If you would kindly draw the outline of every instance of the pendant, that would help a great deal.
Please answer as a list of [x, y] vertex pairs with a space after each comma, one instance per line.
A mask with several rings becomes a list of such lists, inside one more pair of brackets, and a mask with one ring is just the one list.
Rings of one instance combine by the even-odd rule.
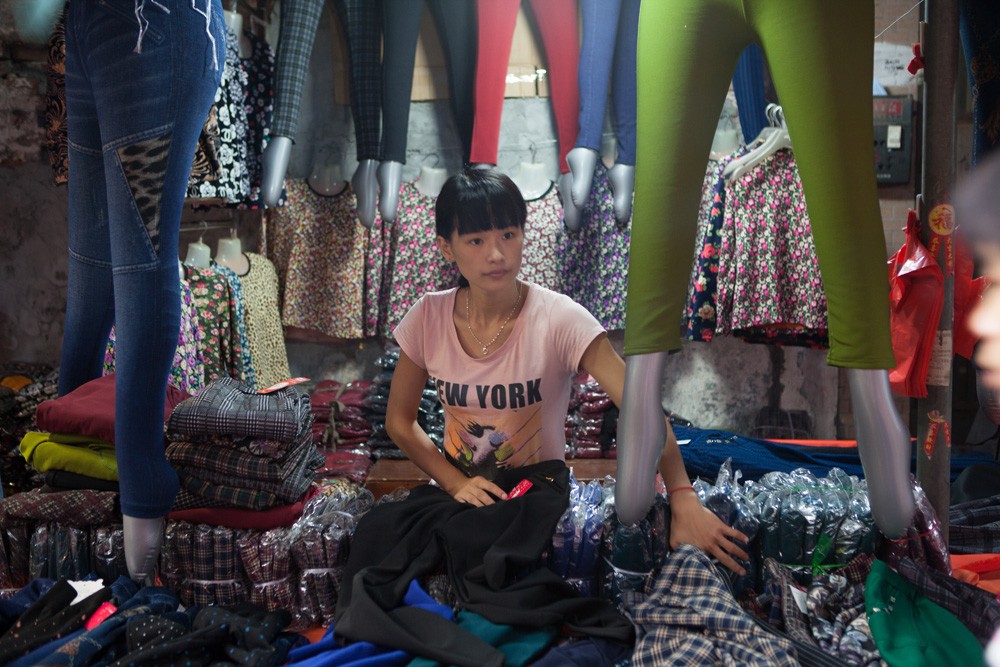
[[483, 346], [482, 351], [482, 355], [485, 356], [488, 354], [488, 348], [487, 346]]

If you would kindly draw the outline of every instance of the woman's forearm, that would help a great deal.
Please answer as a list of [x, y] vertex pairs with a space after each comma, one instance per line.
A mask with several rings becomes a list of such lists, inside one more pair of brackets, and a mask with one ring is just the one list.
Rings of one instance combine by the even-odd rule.
[[391, 425], [387, 421], [387, 432], [392, 440], [407, 456], [415, 465], [446, 491], [453, 495], [453, 491], [456, 485], [467, 479], [463, 474], [447, 461], [427, 434], [415, 420], [406, 423]]

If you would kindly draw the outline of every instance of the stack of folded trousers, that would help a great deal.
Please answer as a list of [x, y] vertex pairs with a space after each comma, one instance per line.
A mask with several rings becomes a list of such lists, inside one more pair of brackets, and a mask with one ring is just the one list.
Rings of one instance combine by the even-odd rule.
[[171, 442], [166, 451], [168, 461], [177, 469], [182, 486], [174, 505], [175, 510], [199, 507], [236, 507], [261, 510], [295, 502], [306, 492], [315, 477], [315, 471], [325, 460], [313, 444], [312, 419], [309, 396], [291, 386], [268, 393], [258, 393], [228, 377], [216, 380], [196, 396], [182, 402], [173, 411], [168, 422], [167, 435]]

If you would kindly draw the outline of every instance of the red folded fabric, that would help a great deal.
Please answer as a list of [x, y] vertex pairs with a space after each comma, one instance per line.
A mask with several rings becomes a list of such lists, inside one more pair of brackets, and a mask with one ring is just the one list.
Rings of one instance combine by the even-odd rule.
[[[109, 374], [86, 383], [66, 395], [40, 403], [36, 409], [35, 418], [39, 430], [52, 433], [79, 435], [93, 437], [114, 443], [115, 385], [115, 374]], [[168, 385], [164, 410], [164, 421], [166, 422], [175, 406], [191, 395], [171, 385]]]
[[233, 508], [208, 507], [173, 511], [168, 514], [168, 519], [173, 520], [239, 529], [268, 530], [275, 528], [291, 526], [301, 516], [305, 503], [318, 493], [318, 487], [313, 483], [297, 502], [261, 510]]

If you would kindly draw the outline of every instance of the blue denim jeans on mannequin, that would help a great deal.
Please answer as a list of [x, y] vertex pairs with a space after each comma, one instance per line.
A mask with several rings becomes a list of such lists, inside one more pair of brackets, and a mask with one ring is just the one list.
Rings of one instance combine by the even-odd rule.
[[600, 152], [608, 89], [612, 89], [612, 121], [618, 144], [616, 163], [635, 165], [636, 117], [636, 49], [639, 14], [639, 0], [582, 0], [583, 32], [578, 73], [581, 104], [578, 138], [575, 145]]
[[164, 457], [163, 416], [167, 380], [178, 337], [180, 314], [178, 263], [178, 236], [185, 191], [196, 143], [218, 87], [224, 61], [225, 31], [220, 0], [90, 0], [68, 3], [66, 19], [66, 95], [69, 147], [69, 260], [66, 318], [61, 360], [59, 395], [101, 375], [104, 350], [112, 322], [116, 327], [116, 371], [115, 438], [123, 514], [141, 518], [160, 518], [169, 511], [178, 488], [178, 477]]

